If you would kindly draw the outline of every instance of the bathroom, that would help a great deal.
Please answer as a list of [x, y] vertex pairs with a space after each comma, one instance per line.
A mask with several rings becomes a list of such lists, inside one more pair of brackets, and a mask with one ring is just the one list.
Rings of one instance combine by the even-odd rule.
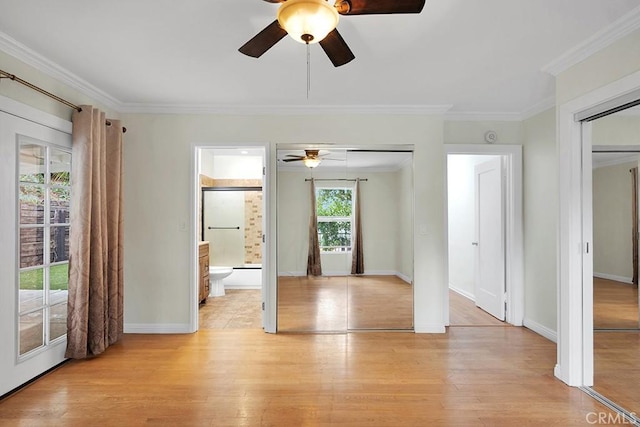
[[200, 329], [260, 326], [261, 318], [262, 263], [263, 251], [264, 209], [263, 186], [264, 148], [239, 147], [235, 148], [200, 148], [198, 169], [199, 189], [197, 200], [199, 253], [200, 259], [198, 276], [201, 281], [199, 296]]

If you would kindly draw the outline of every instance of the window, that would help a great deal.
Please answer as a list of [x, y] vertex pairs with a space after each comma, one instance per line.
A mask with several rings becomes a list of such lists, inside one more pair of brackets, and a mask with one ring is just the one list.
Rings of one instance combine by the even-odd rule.
[[351, 237], [353, 204], [352, 189], [348, 188], [318, 188], [316, 191], [316, 201], [319, 243], [321, 252], [346, 252], [351, 251]]
[[18, 210], [19, 214], [19, 279], [18, 283], [19, 303], [18, 313], [19, 319], [19, 355], [23, 355], [40, 348], [46, 347], [52, 342], [63, 338], [66, 334], [67, 297], [69, 254], [69, 214], [71, 190], [70, 174], [71, 168], [71, 152], [51, 146], [32, 139], [21, 137], [19, 144]]

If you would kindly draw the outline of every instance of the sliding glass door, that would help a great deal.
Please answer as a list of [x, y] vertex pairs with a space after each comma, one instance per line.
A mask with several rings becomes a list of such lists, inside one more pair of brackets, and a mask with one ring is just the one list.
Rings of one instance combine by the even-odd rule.
[[[278, 227], [278, 331], [346, 332], [352, 330], [411, 330], [413, 326], [413, 187], [412, 151], [386, 151], [330, 148], [316, 152], [287, 146], [278, 147], [277, 209]], [[304, 165], [309, 154], [320, 162], [312, 168]], [[317, 236], [317, 256], [313, 255], [313, 236]]]

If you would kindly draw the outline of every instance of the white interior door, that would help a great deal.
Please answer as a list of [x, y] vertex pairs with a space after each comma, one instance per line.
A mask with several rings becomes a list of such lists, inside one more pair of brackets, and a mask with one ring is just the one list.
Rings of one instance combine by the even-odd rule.
[[[0, 111], [0, 338], [0, 395], [5, 394], [63, 361], [66, 344], [66, 298], [68, 279], [68, 249], [71, 149], [70, 123], [60, 120], [61, 125], [68, 124], [68, 133], [57, 130]], [[5, 101], [0, 99], [0, 108]]]
[[475, 166], [476, 204], [476, 240], [473, 244], [477, 247], [476, 266], [475, 297], [477, 306], [497, 318], [504, 321], [505, 317], [505, 264], [504, 211], [502, 167], [502, 157], [497, 157]]

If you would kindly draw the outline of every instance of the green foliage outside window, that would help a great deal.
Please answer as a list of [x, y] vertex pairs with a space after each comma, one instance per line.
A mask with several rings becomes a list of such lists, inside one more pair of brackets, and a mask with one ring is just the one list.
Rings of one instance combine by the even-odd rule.
[[318, 234], [321, 250], [326, 252], [343, 251], [351, 251], [351, 226], [352, 204], [352, 189], [336, 189], [322, 188], [316, 190], [316, 201], [318, 221]]

